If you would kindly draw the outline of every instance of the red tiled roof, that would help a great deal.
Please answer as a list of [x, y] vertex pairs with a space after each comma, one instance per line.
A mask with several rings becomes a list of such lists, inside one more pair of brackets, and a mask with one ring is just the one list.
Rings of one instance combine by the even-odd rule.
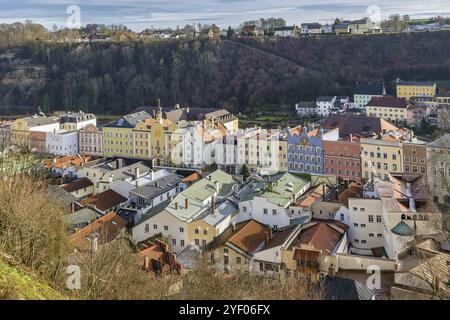
[[316, 250], [320, 252], [325, 255], [329, 255], [333, 252], [341, 237], [341, 233], [337, 230], [332, 227], [327, 223], [323, 222], [318, 222], [318, 223], [302, 231], [298, 240], [297, 245], [306, 244], [310, 245]]
[[70, 193], [78, 190], [86, 188], [90, 186], [93, 186], [93, 183], [87, 178], [80, 178], [82, 179], [78, 179], [71, 182], [62, 186], [63, 189]]
[[405, 98], [398, 98], [390, 96], [385, 96], [381, 97], [372, 97], [367, 106], [379, 107], [400, 108], [407, 108], [408, 104]]
[[105, 211], [114, 207], [115, 206], [127, 201], [127, 199], [116, 192], [110, 189], [109, 190], [102, 192], [82, 201], [81, 200], [81, 205], [85, 206], [90, 205], [94, 205], [97, 209], [101, 211]]
[[89, 236], [94, 233], [98, 235], [97, 241], [98, 245], [101, 245], [113, 241], [127, 224], [127, 221], [122, 218], [114, 212], [110, 212], [82, 229], [78, 231], [69, 237], [70, 242], [79, 250], [83, 251], [92, 249], [91, 240], [89, 240]]
[[249, 220], [236, 224], [236, 230], [233, 235], [229, 238], [228, 242], [229, 242], [236, 246], [245, 252], [249, 254], [253, 252], [260, 245], [265, 241], [266, 237], [266, 232], [269, 232], [269, 227], [255, 220]]

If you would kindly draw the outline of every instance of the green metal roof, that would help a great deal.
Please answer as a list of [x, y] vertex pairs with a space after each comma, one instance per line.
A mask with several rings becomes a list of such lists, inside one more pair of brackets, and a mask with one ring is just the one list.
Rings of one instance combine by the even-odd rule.
[[265, 198], [270, 202], [279, 206], [285, 207], [291, 202], [293, 193], [298, 194], [310, 181], [303, 176], [298, 175], [290, 173], [285, 173], [272, 182], [260, 181], [254, 184], [251, 191], [244, 195], [239, 200], [244, 201], [252, 200], [256, 196]]
[[411, 236], [415, 234], [415, 231], [410, 227], [402, 220], [392, 229], [390, 230], [395, 234], [401, 236]]

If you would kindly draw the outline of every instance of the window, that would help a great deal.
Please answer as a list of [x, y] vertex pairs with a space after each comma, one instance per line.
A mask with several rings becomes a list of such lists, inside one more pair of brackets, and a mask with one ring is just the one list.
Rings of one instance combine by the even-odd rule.
[[168, 231], [168, 226], [164, 226], [164, 230], [167, 231]]
[[195, 234], [199, 234], [199, 230], [197, 229], [195, 229]]
[[376, 219], [377, 219], [377, 223], [381, 223], [381, 216], [378, 215]]
[[361, 226], [360, 224], [361, 228], [366, 228], [366, 224], [361, 224]]
[[176, 239], [172, 239], [172, 245], [175, 246], [176, 246]]
[[184, 233], [184, 228], [182, 227], [179, 228], [180, 233]]
[[359, 226], [358, 223], [354, 223], [354, 227], [358, 227]]
[[354, 239], [355, 244], [356, 243], [359, 243], [359, 240], [358, 239]]
[[206, 246], [207, 242], [206, 240], [202, 240], [202, 246]]
[[149, 224], [145, 224], [145, 231], [143, 232], [148, 233], [149, 233]]
[[373, 233], [369, 233], [369, 237], [372, 238], [374, 238], [374, 234]]
[[247, 211], [247, 207], [245, 206], [242, 207], [244, 213], [248, 212]]
[[365, 240], [361, 240], [362, 245], [363, 244], [366, 244], [368, 242]]
[[343, 221], [344, 221], [344, 215], [342, 212], [340, 215], [340, 220]]
[[377, 236], [378, 238], [382, 238], [382, 234], [380, 233], [378, 233]]
[[277, 210], [275, 209], [272, 210], [273, 215], [277, 215]]
[[269, 209], [265, 208], [264, 207], [263, 212], [264, 215], [268, 215], [268, 210]]
[[158, 227], [155, 223], [153, 226], [153, 229], [157, 230], [158, 228]]
[[185, 243], [185, 241], [184, 240], [180, 240], [180, 246], [183, 247], [184, 247]]
[[224, 248], [223, 250], [224, 254], [227, 253], [228, 253], [228, 248]]
[[236, 257], [236, 264], [241, 264], [241, 257]]
[[373, 215], [369, 215], [368, 218], [369, 223], [373, 223], [374, 222], [374, 218]]
[[200, 244], [200, 243], [199, 239], [195, 239], [195, 245], [199, 246]]
[[228, 256], [224, 256], [224, 264], [227, 265], [229, 264], [229, 257]]
[[203, 234], [206, 235], [208, 234], [208, 232], [205, 228], [205, 230], [203, 230]]

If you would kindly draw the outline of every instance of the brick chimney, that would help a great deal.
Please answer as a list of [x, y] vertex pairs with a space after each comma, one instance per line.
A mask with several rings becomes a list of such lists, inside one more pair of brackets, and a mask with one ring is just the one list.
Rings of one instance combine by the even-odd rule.
[[331, 263], [328, 269], [328, 276], [332, 278], [334, 277], [334, 267], [333, 263]]
[[143, 266], [144, 270], [148, 270], [149, 268], [149, 258], [148, 256], [144, 256], [144, 264]]

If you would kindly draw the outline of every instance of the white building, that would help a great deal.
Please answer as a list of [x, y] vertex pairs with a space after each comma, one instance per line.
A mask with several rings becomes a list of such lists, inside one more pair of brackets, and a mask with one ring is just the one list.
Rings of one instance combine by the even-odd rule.
[[322, 32], [321, 29], [321, 25], [318, 23], [305, 23], [301, 24], [301, 34], [304, 35], [315, 34], [319, 34]]
[[334, 107], [335, 102], [337, 97], [333, 96], [322, 96], [317, 98], [316, 102], [317, 110], [317, 114], [322, 117], [326, 117], [330, 115], [331, 111]]
[[384, 84], [380, 82], [373, 83], [369, 82], [367, 83], [356, 83], [354, 90], [354, 107], [362, 109], [366, 106], [373, 97], [381, 97], [386, 95], [386, 90]]
[[97, 122], [95, 115], [90, 113], [85, 113], [81, 111], [77, 113], [71, 112], [61, 116], [60, 122], [60, 126], [62, 130], [73, 131], [77, 131], [87, 126], [87, 125], [91, 125], [96, 126]]
[[60, 155], [64, 156], [77, 154], [79, 153], [78, 146], [78, 133], [75, 131], [57, 130], [52, 131], [54, 132], [47, 132], [46, 137], [46, 152], [56, 155]]
[[295, 105], [296, 112], [298, 116], [303, 117], [312, 117], [317, 115], [317, 107], [316, 102], [312, 101], [311, 102], [307, 101], [305, 102], [300, 102]]
[[274, 29], [274, 35], [277, 37], [295, 37], [297, 34], [297, 30], [298, 30], [296, 25], [292, 25], [294, 26], [290, 26], [278, 27]]
[[284, 227], [298, 222], [303, 219], [307, 221], [310, 217], [291, 208], [297, 204], [297, 200], [310, 188], [310, 182], [304, 178], [290, 173], [286, 173], [274, 177], [270, 177], [271, 182], [265, 181], [256, 177], [245, 186], [238, 194], [239, 202], [239, 214], [236, 220], [239, 222], [253, 219], [259, 222], [270, 226], [275, 229]]

